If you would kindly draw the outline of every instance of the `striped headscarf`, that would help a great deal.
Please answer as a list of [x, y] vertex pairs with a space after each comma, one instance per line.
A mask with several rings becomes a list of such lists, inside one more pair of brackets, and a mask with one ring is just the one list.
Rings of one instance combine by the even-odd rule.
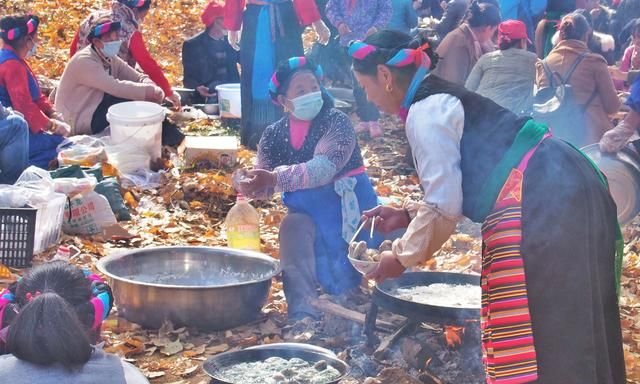
[[24, 36], [34, 33], [37, 29], [40, 23], [39, 19], [35, 16], [29, 16], [28, 20], [24, 26], [19, 26], [5, 31], [0, 29], [0, 36], [8, 41], [14, 41]]
[[115, 22], [109, 21], [107, 22], [101, 23], [94, 26], [88, 36], [88, 39], [98, 38], [113, 31], [119, 31], [121, 28], [121, 22]]
[[[431, 64], [431, 60], [424, 50], [430, 47], [428, 42], [416, 49], [401, 49], [385, 62], [386, 65], [399, 68], [410, 66], [415, 66], [417, 70], [410, 84], [402, 104], [399, 114], [403, 121], [406, 121], [409, 108], [422, 81], [429, 71]], [[364, 60], [371, 54], [380, 50], [380, 48], [366, 43], [362, 41], [355, 41], [350, 44], [348, 51], [349, 55], [355, 60]]]
[[130, 8], [140, 8], [147, 5], [147, 4], [151, 3], [151, 0], [118, 0], [121, 4], [125, 5]]
[[281, 63], [276, 71], [272, 75], [269, 86], [269, 92], [273, 102], [277, 104], [277, 96], [282, 93], [282, 86], [297, 72], [301, 70], [308, 70], [312, 72], [320, 83], [323, 78], [323, 73], [322, 68], [303, 56], [299, 57], [293, 57]]

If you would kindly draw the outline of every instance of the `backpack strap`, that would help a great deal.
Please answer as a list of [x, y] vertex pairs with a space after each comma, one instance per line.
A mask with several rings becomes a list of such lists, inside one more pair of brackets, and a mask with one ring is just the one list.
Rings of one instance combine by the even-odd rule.
[[561, 85], [562, 83], [562, 78], [557, 72], [553, 72], [546, 61], [546, 59], [542, 60], [543, 70], [544, 68], [545, 75], [549, 81], [549, 87], [555, 88], [554, 81], [554, 76], [557, 76], [560, 80]]
[[583, 113], [585, 113], [589, 105], [593, 102], [597, 95], [597, 88], [596, 88], [591, 95], [585, 104], [582, 106], [581, 111]]
[[565, 75], [564, 79], [562, 80], [562, 84], [565, 85], [569, 82], [573, 74], [577, 67], [580, 63], [589, 53], [590, 52], [582, 52], [576, 59], [569, 70]]

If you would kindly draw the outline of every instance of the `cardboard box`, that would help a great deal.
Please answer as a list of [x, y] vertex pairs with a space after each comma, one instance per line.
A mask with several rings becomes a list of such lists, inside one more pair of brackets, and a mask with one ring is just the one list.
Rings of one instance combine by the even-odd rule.
[[185, 164], [190, 165], [198, 161], [210, 161], [221, 165], [232, 166], [236, 163], [238, 148], [238, 139], [234, 136], [203, 137], [193, 136], [187, 136], [185, 140], [186, 149], [184, 155]]

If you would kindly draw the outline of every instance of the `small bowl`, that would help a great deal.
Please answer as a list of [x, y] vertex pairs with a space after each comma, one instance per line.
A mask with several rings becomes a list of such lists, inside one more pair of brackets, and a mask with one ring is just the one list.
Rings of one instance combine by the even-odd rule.
[[374, 271], [378, 266], [379, 262], [371, 261], [365, 261], [356, 259], [349, 257], [348, 258], [350, 262], [356, 270], [364, 275], [368, 274]]
[[219, 104], [197, 104], [193, 106], [205, 112], [208, 115], [219, 115], [220, 111], [219, 106]]

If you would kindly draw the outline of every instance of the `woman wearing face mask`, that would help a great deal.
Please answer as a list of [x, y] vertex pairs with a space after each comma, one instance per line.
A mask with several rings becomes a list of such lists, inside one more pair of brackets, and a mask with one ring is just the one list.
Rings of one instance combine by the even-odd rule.
[[507, 110], [490, 100], [429, 73], [438, 62], [429, 44], [397, 32], [382, 31], [350, 46], [355, 75], [371, 101], [388, 114], [398, 114], [403, 121], [424, 195], [423, 201], [404, 208], [382, 207], [366, 212], [364, 216], [376, 218], [376, 228], [383, 232], [407, 228], [402, 238], [394, 241], [391, 252], [383, 252], [378, 268], [368, 276], [379, 281], [400, 276], [408, 268], [429, 260], [449, 237], [463, 215], [482, 225], [482, 292], [481, 321], [483, 353], [487, 383], [596, 384], [625, 384], [625, 367], [616, 290], [619, 284], [623, 245], [614, 202], [607, 189], [605, 178], [583, 154], [562, 140], [554, 138], [545, 125]]
[[0, 20], [0, 37], [3, 43], [0, 53], [0, 103], [6, 107], [10, 107], [24, 115], [30, 129], [29, 140], [29, 163], [46, 169], [51, 161], [56, 158], [57, 154], [56, 148], [69, 133], [70, 126], [62, 121], [51, 104], [41, 91], [36, 78], [25, 59], [36, 53], [38, 42], [38, 28], [40, 21], [38, 17], [33, 15], [22, 16], [14, 15], [5, 17]]
[[[163, 91], [147, 77], [129, 66], [117, 56], [122, 43], [119, 37], [120, 23], [104, 18], [96, 21], [88, 36], [89, 45], [78, 52], [70, 61], [63, 72], [55, 99], [55, 104], [67, 121], [71, 122], [73, 135], [98, 133], [104, 130], [109, 124], [106, 118], [109, 107], [118, 103], [135, 100], [160, 103], [164, 96]], [[164, 145], [177, 146], [183, 141], [184, 136], [173, 124], [165, 123], [163, 126], [162, 141]]]
[[434, 74], [444, 79], [460, 85], [464, 85], [475, 64], [483, 54], [494, 50], [492, 39], [497, 28], [501, 21], [499, 9], [490, 3], [479, 3], [475, 0], [469, 7], [470, 16], [467, 21], [451, 32], [447, 34], [438, 47], [436, 51], [443, 63], [434, 70]]
[[137, 63], [144, 73], [148, 75], [150, 79], [162, 89], [167, 100], [177, 109], [181, 109], [181, 103], [179, 95], [173, 91], [169, 82], [164, 75], [163, 70], [149, 53], [142, 35], [139, 29], [150, 9], [152, 0], [118, 0], [112, 2], [111, 9], [94, 12], [82, 22], [72, 42], [70, 52], [72, 56], [90, 43], [88, 37], [97, 20], [108, 17], [122, 25], [117, 37], [123, 42], [117, 55], [134, 69]]
[[[244, 195], [254, 198], [268, 198], [275, 192], [283, 192], [283, 202], [289, 210], [280, 227], [280, 258], [283, 268], [284, 288], [291, 319], [318, 315], [308, 301], [317, 297], [318, 284], [329, 294], [339, 294], [357, 286], [362, 277], [354, 270], [347, 258], [347, 244], [357, 229], [360, 212], [376, 206], [377, 198], [365, 170], [355, 132], [348, 116], [333, 108], [332, 99], [321, 86], [322, 70], [304, 57], [295, 57], [281, 63], [272, 78], [270, 86], [271, 99], [289, 112], [281, 120], [266, 128], [258, 146], [258, 158], [254, 170], [248, 171], [236, 186]], [[380, 240], [376, 235], [369, 245], [375, 247]]]

